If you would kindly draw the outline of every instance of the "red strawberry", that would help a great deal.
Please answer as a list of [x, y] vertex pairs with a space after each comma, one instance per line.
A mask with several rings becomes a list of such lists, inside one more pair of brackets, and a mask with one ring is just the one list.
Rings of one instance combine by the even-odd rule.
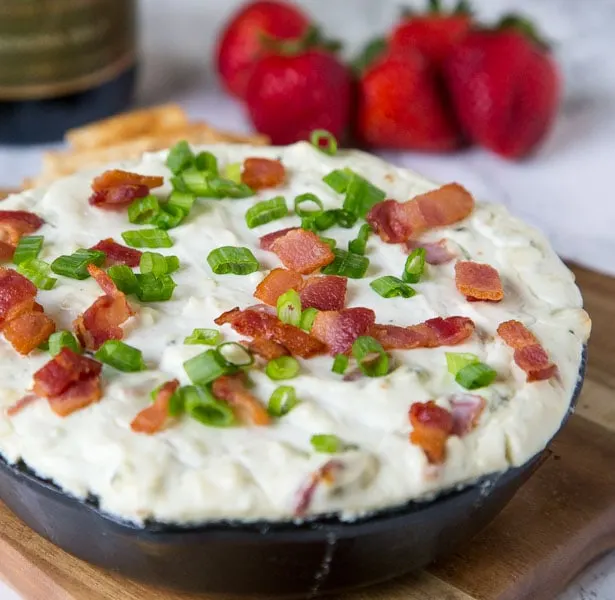
[[507, 16], [497, 30], [474, 31], [452, 50], [444, 65], [446, 81], [449, 87], [457, 114], [464, 130], [472, 140], [505, 157], [520, 158], [531, 152], [547, 133], [555, 118], [560, 92], [560, 81], [557, 67], [548, 51], [538, 40], [526, 21]]
[[352, 73], [331, 52], [317, 48], [297, 49], [295, 54], [266, 55], [257, 63], [249, 80], [245, 99], [252, 122], [258, 131], [269, 136], [274, 144], [285, 144], [307, 139], [314, 129], [326, 129], [339, 139], [343, 136], [349, 121], [352, 86]]
[[245, 5], [230, 21], [220, 36], [216, 53], [218, 73], [229, 92], [240, 98], [244, 97], [250, 73], [254, 65], [266, 50], [268, 39], [275, 41], [286, 40], [296, 40], [307, 34], [310, 28], [310, 22], [307, 16], [295, 6], [278, 0], [256, 0]]

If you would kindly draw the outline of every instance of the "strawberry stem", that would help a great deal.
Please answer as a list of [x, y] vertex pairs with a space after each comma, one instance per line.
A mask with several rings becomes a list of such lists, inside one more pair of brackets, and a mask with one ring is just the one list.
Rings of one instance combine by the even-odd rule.
[[295, 56], [313, 48], [318, 48], [326, 50], [333, 53], [337, 53], [341, 49], [342, 45], [339, 40], [328, 39], [323, 36], [321, 30], [312, 24], [302, 36], [294, 39], [282, 40], [265, 35], [260, 39], [265, 50], [286, 56]]
[[361, 52], [352, 63], [353, 70], [359, 75], [365, 72], [388, 48], [388, 43], [384, 37], [379, 37], [373, 39], [363, 48]]
[[545, 49], [549, 48], [548, 43], [542, 38], [533, 22], [528, 18], [518, 14], [510, 13], [503, 16], [496, 27], [496, 29], [502, 30], [511, 29], [515, 30], [524, 35], [530, 39], [539, 46]]

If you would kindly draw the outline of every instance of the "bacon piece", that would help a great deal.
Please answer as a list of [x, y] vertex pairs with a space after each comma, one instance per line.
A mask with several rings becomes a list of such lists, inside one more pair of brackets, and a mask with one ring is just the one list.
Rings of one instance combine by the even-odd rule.
[[447, 246], [447, 240], [444, 238], [436, 242], [423, 242], [415, 240], [408, 240], [405, 244], [408, 251], [411, 252], [415, 249], [421, 247], [426, 250], [425, 259], [428, 264], [435, 265], [444, 264], [451, 261], [456, 255], [450, 252]]
[[65, 346], [59, 353], [36, 372], [33, 377], [34, 382], [33, 391], [38, 396], [49, 398], [60, 395], [73, 384], [78, 381], [97, 377], [101, 372], [102, 364], [90, 358], [77, 354]]
[[25, 310], [31, 310], [37, 293], [37, 287], [25, 277], [14, 270], [0, 267], [0, 325], [8, 320], [17, 316]]
[[266, 312], [255, 310], [241, 310], [237, 308], [224, 313], [214, 321], [218, 326], [228, 322], [239, 334], [255, 338], [264, 338], [285, 346], [291, 355], [307, 358], [326, 352], [326, 346], [314, 337], [297, 327], [282, 322], [276, 316]]
[[303, 284], [303, 279], [301, 275], [293, 271], [281, 268], [275, 268], [265, 277], [257, 287], [254, 296], [266, 304], [272, 306], [276, 306], [279, 296], [291, 289], [300, 290]]
[[343, 309], [339, 311], [320, 311], [316, 316], [310, 333], [326, 345], [331, 355], [350, 351], [352, 344], [359, 336], [366, 335], [375, 323], [375, 314], [373, 310], [359, 307]]
[[466, 317], [455, 316], [444, 318], [437, 317], [418, 324], [406, 327], [376, 324], [370, 330], [369, 334], [379, 342], [385, 350], [398, 349], [433, 348], [443, 346], [457, 345], [463, 342], [472, 335], [475, 329], [473, 321]]
[[451, 405], [453, 422], [452, 434], [462, 437], [474, 429], [477, 425], [480, 417], [486, 406], [486, 402], [483, 397], [473, 394], [462, 393], [452, 395], [449, 399]]
[[131, 267], [135, 267], [139, 266], [142, 252], [138, 250], [124, 246], [116, 242], [111, 238], [107, 238], [102, 240], [90, 249], [102, 251], [106, 254], [105, 267], [121, 264]]
[[116, 169], [106, 171], [94, 179], [91, 187], [94, 192], [98, 192], [124, 185], [139, 186], [145, 186], [150, 190], [162, 186], [165, 179], [161, 176], [149, 176]]
[[298, 494], [296, 507], [294, 512], [295, 516], [300, 517], [305, 515], [310, 507], [314, 495], [317, 489], [321, 484], [330, 485], [334, 483], [336, 475], [345, 468], [344, 464], [339, 460], [333, 459], [328, 461], [314, 472], [305, 486], [300, 489]]
[[498, 271], [490, 265], [468, 261], [460, 261], [455, 264], [455, 278], [457, 289], [469, 300], [483, 300], [497, 302], [503, 299], [504, 295], [502, 285]]
[[119, 210], [127, 207], [136, 199], [146, 197], [149, 193], [149, 187], [142, 185], [119, 185], [121, 186], [106, 189], [95, 192], [89, 197], [89, 204], [96, 207], [106, 210]]
[[[35, 214], [27, 211], [0, 210], [0, 240], [10, 246], [16, 246], [22, 236], [33, 233], [39, 229], [45, 222]], [[8, 249], [4, 248], [4, 252], [7, 253]]]
[[429, 229], [450, 225], [467, 217], [472, 211], [474, 207], [474, 200], [470, 193], [459, 184], [451, 183], [402, 203], [390, 199], [377, 204], [372, 208], [367, 216], [367, 221], [380, 236], [383, 241], [391, 243], [405, 242], [408, 238], [416, 236]]
[[51, 410], [59, 416], [65, 417], [74, 412], [99, 401], [102, 396], [99, 375], [78, 381], [61, 394], [48, 399]]
[[313, 232], [302, 229], [295, 229], [276, 239], [271, 246], [271, 250], [276, 254], [287, 268], [302, 274], [307, 274], [329, 264], [334, 260], [335, 256], [328, 244], [324, 242]]
[[454, 426], [454, 420], [452, 414], [447, 410], [437, 405], [434, 401], [412, 403], [409, 413], [410, 422], [414, 430], [410, 434], [410, 442], [422, 448], [429, 462], [433, 464], [440, 464], [444, 462], [446, 454], [446, 441], [453, 432]]
[[244, 160], [241, 178], [242, 182], [254, 190], [260, 190], [266, 188], [276, 187], [284, 183], [286, 175], [284, 166], [279, 160], [275, 160], [263, 158], [248, 158]]
[[12, 261], [14, 254], [15, 250], [15, 246], [9, 243], [0, 240], [0, 261], [6, 261], [4, 262]]
[[347, 288], [347, 279], [343, 277], [330, 275], [332, 276], [318, 276], [309, 278], [306, 282], [300, 293], [300, 297], [303, 309], [310, 308], [314, 308], [325, 311], [332, 310], [340, 310], [344, 308]]
[[557, 374], [557, 366], [551, 362], [547, 353], [540, 344], [535, 336], [521, 322], [514, 320], [510, 320], [499, 325], [497, 331], [508, 346], [514, 349], [513, 358], [515, 362], [527, 375], [527, 382], [546, 380]]
[[275, 359], [284, 356], [289, 355], [289, 352], [286, 347], [274, 341], [259, 337], [255, 337], [252, 341], [243, 342], [244, 345], [253, 353], [267, 360]]
[[39, 311], [31, 310], [33, 311], [23, 313], [6, 323], [3, 328], [3, 332], [5, 337], [17, 352], [23, 355], [27, 355], [41, 344], [46, 341], [56, 328], [54, 321], [47, 315]]
[[237, 418], [244, 423], [248, 423], [259, 426], [264, 426], [271, 423], [271, 419], [266, 409], [250, 392], [245, 385], [244, 374], [236, 374], [234, 375], [224, 375], [216, 379], [212, 385], [212, 392], [218, 398], [228, 403], [232, 408]]
[[27, 394], [17, 401], [17, 402], [6, 409], [6, 414], [11, 417], [16, 415], [29, 405], [39, 400], [39, 397], [34, 394]]
[[295, 231], [301, 228], [295, 227], [290, 227], [273, 232], [265, 235], [261, 237], [259, 241], [261, 249], [271, 251], [274, 242], [279, 238], [285, 235], [291, 231]]
[[132, 431], [151, 435], [162, 430], [169, 420], [169, 407], [171, 399], [175, 393], [179, 386], [179, 381], [175, 379], [163, 384], [158, 391], [155, 398], [154, 403], [140, 411], [135, 417], [131, 423], [131, 427]]

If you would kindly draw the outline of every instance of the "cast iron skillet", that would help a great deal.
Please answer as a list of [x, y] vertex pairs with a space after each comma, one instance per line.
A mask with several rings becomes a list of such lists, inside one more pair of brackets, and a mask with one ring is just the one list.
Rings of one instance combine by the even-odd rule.
[[[544, 453], [539, 453], [521, 467], [485, 477], [473, 485], [441, 495], [431, 502], [413, 502], [377, 512], [353, 522], [343, 522], [334, 515], [320, 517], [301, 523], [260, 523], [221, 522], [185, 527], [150, 522], [142, 528], [118, 520], [100, 511], [95, 498], [81, 501], [68, 496], [51, 483], [40, 479], [23, 464], [11, 465], [0, 461], [0, 499], [32, 529], [75, 556], [133, 578], [188, 591], [237, 593], [284, 596], [308, 597], [375, 583], [422, 567], [470, 539], [499, 513], [539, 464]], [[586, 365], [586, 352], [584, 348], [578, 382], [571, 400], [572, 410], [581, 391]]]

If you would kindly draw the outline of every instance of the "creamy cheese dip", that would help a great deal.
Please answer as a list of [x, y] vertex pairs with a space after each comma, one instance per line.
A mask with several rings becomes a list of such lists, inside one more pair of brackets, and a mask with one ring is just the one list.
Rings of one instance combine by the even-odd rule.
[[[506, 296], [501, 303], [467, 302], [454, 285], [454, 262], [428, 267], [412, 298], [383, 299], [369, 287], [370, 281], [383, 275], [401, 275], [406, 256], [400, 244], [384, 244], [375, 234], [369, 238], [366, 255], [371, 262], [365, 279], [348, 279], [347, 307], [372, 307], [380, 324], [412, 325], [437, 316], [463, 315], [473, 319], [478, 330], [465, 344], [454, 347], [392, 351], [398, 367], [385, 377], [345, 381], [331, 371], [332, 357], [323, 356], [301, 361], [301, 375], [287, 382], [272, 382], [262, 371], [252, 370], [253, 394], [265, 403], [279, 383], [293, 385], [301, 402], [290, 413], [266, 427], [238, 426], [218, 430], [183, 416], [157, 435], [135, 434], [129, 427], [134, 416], [150, 403], [150, 390], [173, 377], [189, 385], [182, 363], [207, 348], [182, 343], [194, 328], [215, 328], [214, 319], [229, 308], [254, 306], [253, 292], [270, 268], [282, 266], [275, 253], [259, 250], [259, 236], [300, 223], [294, 214], [251, 230], [245, 225], [245, 211], [257, 201], [284, 194], [290, 208], [295, 195], [312, 191], [322, 199], [325, 209], [339, 207], [343, 198], [321, 181], [332, 170], [349, 166], [401, 202], [437, 186], [417, 175], [357, 151], [343, 151], [334, 157], [326, 156], [304, 142], [284, 148], [221, 145], [199, 148], [216, 154], [221, 167], [254, 156], [282, 159], [287, 171], [287, 184], [241, 200], [198, 200], [186, 222], [169, 232], [175, 246], [154, 251], [180, 257], [181, 269], [172, 275], [178, 285], [170, 302], [142, 304], [130, 296], [137, 315], [124, 325], [124, 342], [142, 350], [149, 370], [129, 375], [104, 366], [102, 401], [64, 418], [57, 417], [42, 398], [10, 418], [5, 411], [31, 387], [33, 373], [49, 360], [47, 352], [35, 351], [23, 358], [0, 337], [0, 452], [11, 464], [21, 459], [37, 474], [52, 481], [74, 497], [98, 496], [102, 510], [132, 521], [197, 522], [215, 519], [292, 519], [298, 491], [332, 455], [316, 453], [309, 442], [312, 434], [334, 433], [357, 449], [333, 456], [347, 466], [333, 486], [319, 486], [307, 514], [340, 511], [346, 519], [422, 497], [525, 462], [547, 444], [568, 412], [590, 323], [572, 273], [561, 262], [542, 235], [511, 216], [503, 206], [479, 203], [468, 220], [423, 234], [420, 239], [433, 242], [445, 237], [460, 257], [491, 264], [500, 272]], [[88, 205], [92, 178], [107, 169], [100, 168], [69, 177], [42, 189], [25, 192], [3, 201], [3, 208], [33, 211], [46, 221], [38, 233], [46, 238], [40, 258], [47, 261], [110, 237], [122, 244], [121, 231], [139, 228], [129, 223], [125, 210], [115, 214]], [[410, 443], [408, 409], [413, 402], [432, 400], [449, 409], [447, 396], [464, 391], [447, 371], [446, 351], [474, 353], [499, 372], [495, 383], [476, 392], [488, 402], [476, 428], [464, 437], [450, 436], [444, 465], [430, 466], [421, 448]], [[512, 350], [495, 334], [498, 324], [516, 318], [531, 329], [559, 369], [559, 377], [531, 384], [512, 360]], [[102, 294], [95, 281], [59, 277], [54, 290], [38, 292], [37, 299], [62, 330]], [[262, 269], [246, 276], [212, 274], [206, 260], [210, 250], [225, 245], [250, 247]], [[165, 176], [165, 187], [153, 191], [164, 198], [170, 189], [166, 152], [145, 155], [141, 161], [112, 165], [142, 174]], [[333, 228], [324, 233], [344, 249], [356, 235], [358, 224], [352, 229]], [[226, 324], [221, 329], [226, 342], [241, 338]]]

